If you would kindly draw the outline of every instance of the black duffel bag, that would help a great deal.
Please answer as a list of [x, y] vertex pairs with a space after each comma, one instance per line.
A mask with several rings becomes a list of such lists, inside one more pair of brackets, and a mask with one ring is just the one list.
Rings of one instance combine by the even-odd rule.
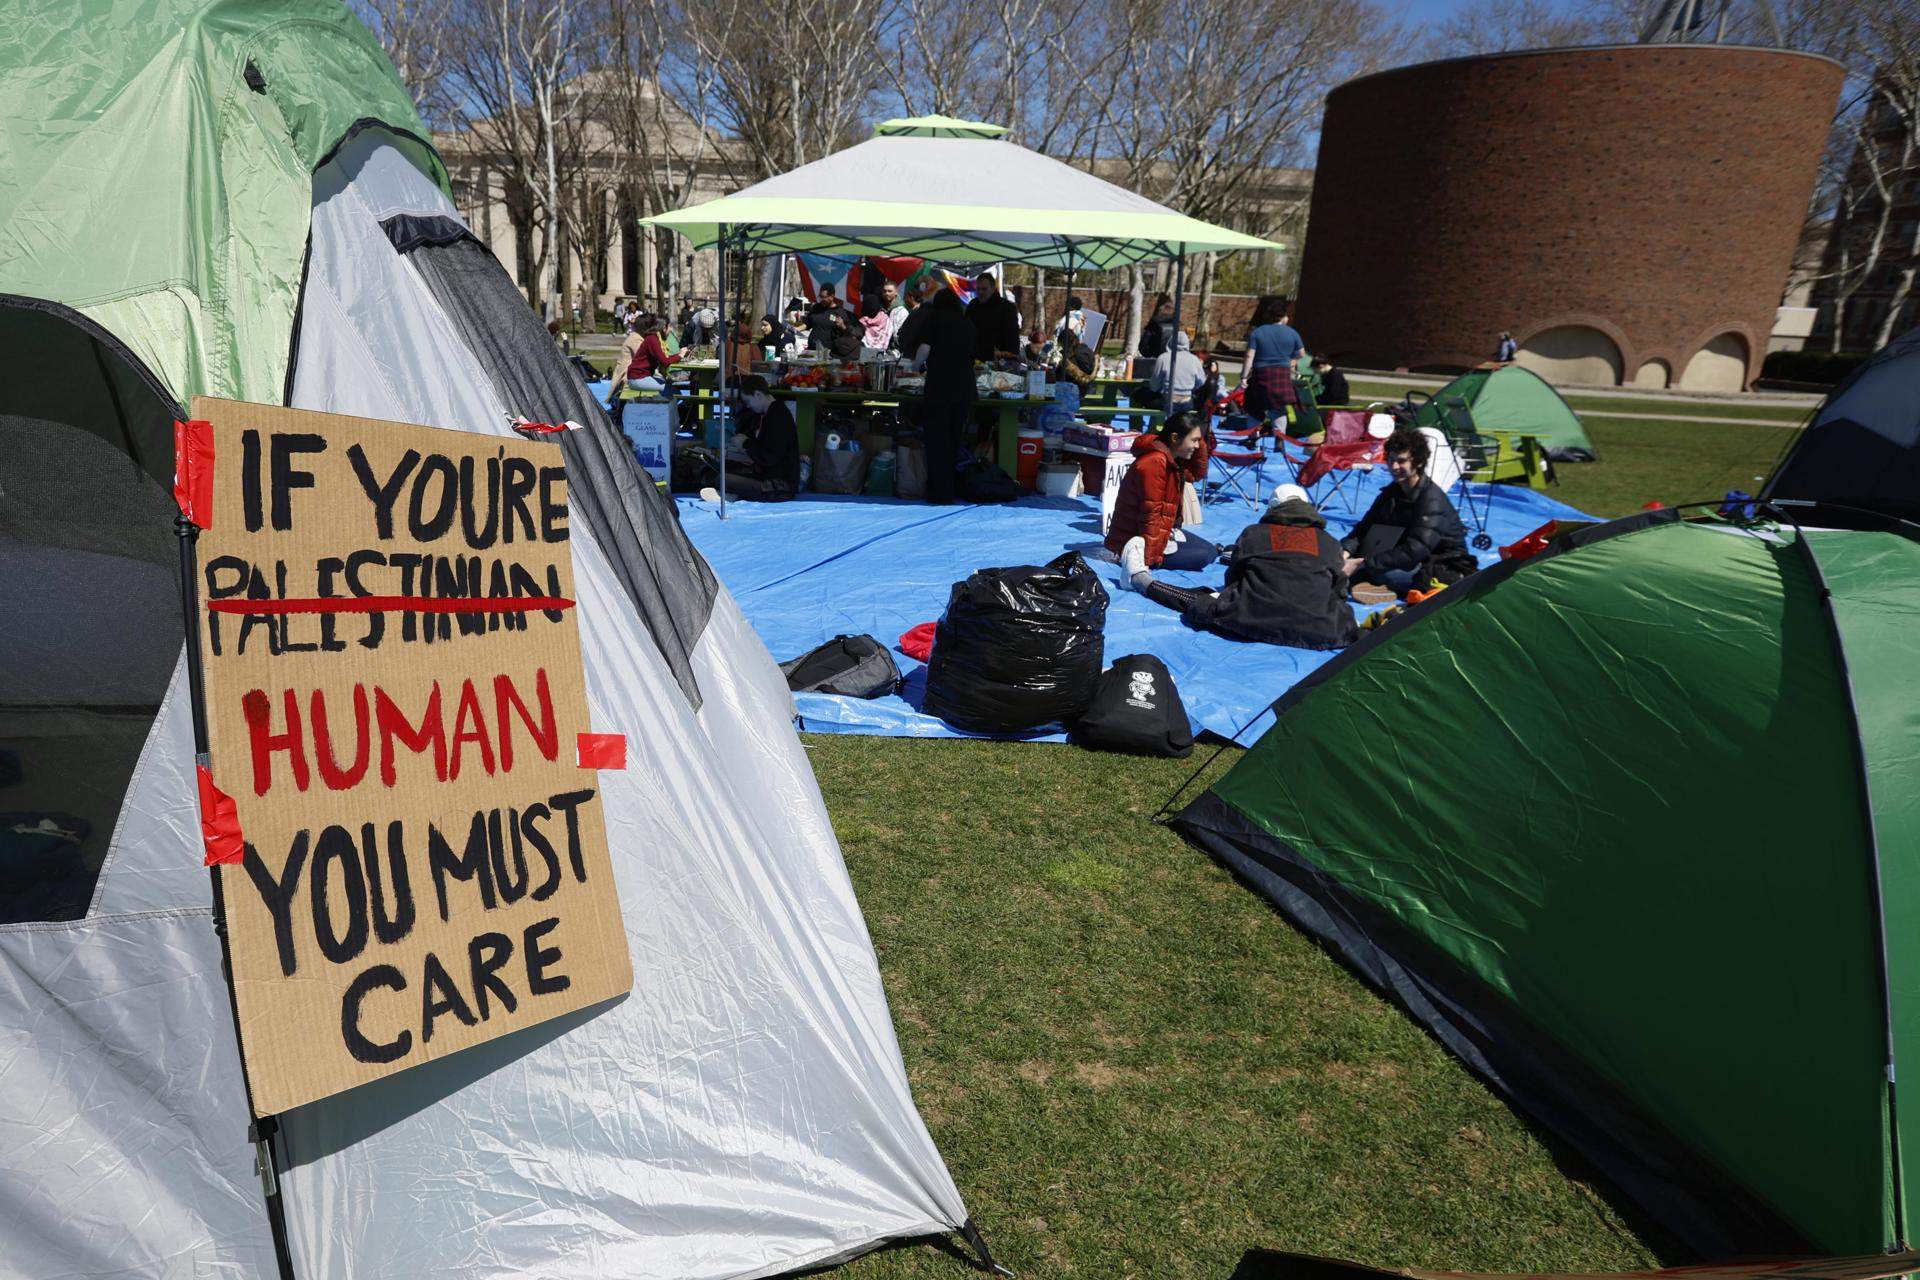
[[1075, 743], [1093, 749], [1176, 758], [1189, 756], [1193, 743], [1190, 721], [1166, 664], [1151, 654], [1120, 657], [1100, 678], [1087, 711], [1073, 725], [1069, 735]]
[[900, 672], [886, 647], [870, 635], [842, 635], [780, 665], [792, 692], [816, 692], [867, 699], [882, 697], [895, 692], [901, 679]]
[[1103, 664], [1103, 627], [1109, 599], [1099, 578], [1078, 553], [1068, 552], [1045, 565], [982, 569], [952, 588], [946, 612], [939, 621], [928, 666], [924, 710], [963, 730], [981, 733], [1021, 733], [1077, 719], [1088, 706]]

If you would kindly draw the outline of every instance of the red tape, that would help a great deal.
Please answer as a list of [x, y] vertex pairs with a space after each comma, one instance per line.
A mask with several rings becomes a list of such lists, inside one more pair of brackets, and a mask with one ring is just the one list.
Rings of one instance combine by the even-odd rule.
[[234, 801], [217, 787], [208, 767], [196, 764], [196, 774], [206, 866], [241, 864], [244, 859], [244, 844]]
[[205, 420], [176, 420], [174, 437], [176, 457], [173, 493], [182, 515], [194, 525], [203, 529], [210, 528], [213, 515], [214, 441], [210, 422]]
[[574, 607], [574, 600], [563, 597], [483, 597], [359, 596], [346, 597], [258, 599], [247, 597], [226, 597], [209, 601], [207, 607], [211, 613], [245, 615], [277, 615], [315, 613], [417, 612], [439, 614], [563, 611]]
[[626, 768], [626, 739], [624, 734], [581, 733], [576, 736], [577, 766], [584, 769], [622, 770]]

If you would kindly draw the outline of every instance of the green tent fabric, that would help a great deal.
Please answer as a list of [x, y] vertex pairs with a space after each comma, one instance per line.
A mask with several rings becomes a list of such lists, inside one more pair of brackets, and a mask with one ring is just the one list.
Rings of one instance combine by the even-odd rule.
[[1656, 1218], [1706, 1255], [1806, 1250], [1864, 1254], [1906, 1244], [1914, 1206], [1900, 1175], [1901, 1152], [1920, 1152], [1920, 1096], [1896, 1108], [1890, 1058], [1920, 1070], [1920, 712], [1911, 696], [1912, 638], [1920, 629], [1920, 531], [1812, 531], [1682, 521], [1666, 510], [1565, 534], [1537, 558], [1490, 568], [1366, 638], [1283, 697], [1274, 727], [1229, 773], [1175, 819], [1178, 827], [1415, 1016], [1474, 1069], [1590, 1159]]
[[1577, 414], [1552, 386], [1530, 371], [1514, 364], [1492, 369], [1475, 369], [1464, 373], [1434, 393], [1433, 399], [1421, 405], [1416, 419], [1419, 426], [1438, 426], [1438, 412], [1433, 402], [1450, 395], [1464, 399], [1471, 410], [1475, 425], [1482, 430], [1505, 430], [1538, 436], [1554, 461], [1590, 461], [1595, 457], [1592, 445]]
[[1008, 131], [1007, 127], [983, 122], [969, 121], [937, 114], [924, 116], [891, 119], [876, 125], [875, 136], [912, 136], [996, 138], [1004, 136]]
[[[311, 209], [313, 170], [364, 120], [420, 138], [426, 134], [384, 51], [345, 7], [290, 0], [148, 0], [140, 4], [34, 4], [14, 9], [0, 32], [0, 113], [8, 143], [0, 172], [0, 293], [66, 304], [121, 339], [181, 400], [202, 393], [274, 403], [281, 400]], [[79, 51], [53, 75], [44, 64], [48, 47]], [[420, 165], [447, 186], [438, 160], [422, 146]]]

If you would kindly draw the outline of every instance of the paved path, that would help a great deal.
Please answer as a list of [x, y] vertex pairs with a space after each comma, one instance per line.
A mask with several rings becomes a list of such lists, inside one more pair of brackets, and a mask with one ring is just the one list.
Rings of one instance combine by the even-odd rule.
[[1665, 414], [1634, 412], [1616, 412], [1596, 407], [1586, 409], [1586, 416], [1620, 419], [1654, 421], [1679, 424], [1691, 424], [1695, 423], [1768, 427], [1798, 431], [1804, 424], [1800, 421], [1710, 416], [1691, 414]]

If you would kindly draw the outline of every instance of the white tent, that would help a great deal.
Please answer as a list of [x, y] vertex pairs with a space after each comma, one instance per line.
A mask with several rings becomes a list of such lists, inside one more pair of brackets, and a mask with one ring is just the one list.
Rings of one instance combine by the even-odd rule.
[[[0, 191], [0, 342], [19, 363], [0, 384], [0, 586], [19, 607], [0, 617], [0, 1149], [0, 1276], [69, 1277], [759, 1277], [836, 1261], [897, 1237], [971, 1230], [964, 1204], [912, 1102], [872, 948], [774, 663], [500, 267], [466, 231], [379, 46], [341, 8], [299, 0], [173, 0], [82, 22], [64, 13], [19, 20], [0, 72], [0, 102], [87, 68], [86, 85], [39, 117], [10, 116], [12, 182]], [[635, 982], [630, 995], [274, 1117], [254, 1145], [200, 840], [172, 540], [167, 424], [197, 392], [500, 434], [509, 414], [590, 424], [565, 436], [587, 690], [594, 722], [629, 726], [629, 768], [599, 777]], [[47, 213], [84, 176], [142, 166], [149, 181], [107, 183], [66, 221]], [[150, 248], [171, 213], [221, 239]], [[92, 247], [105, 261], [48, 261], [61, 244]]]

